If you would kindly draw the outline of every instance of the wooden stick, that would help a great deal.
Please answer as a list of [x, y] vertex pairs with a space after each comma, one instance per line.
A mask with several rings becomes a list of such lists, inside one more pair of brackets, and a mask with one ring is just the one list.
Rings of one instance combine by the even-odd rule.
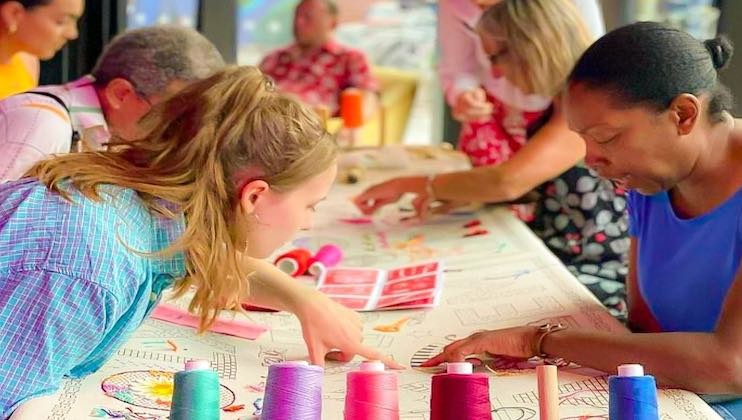
[[538, 387], [539, 408], [541, 420], [559, 420], [559, 408], [557, 367], [553, 365], [542, 365], [536, 367]]

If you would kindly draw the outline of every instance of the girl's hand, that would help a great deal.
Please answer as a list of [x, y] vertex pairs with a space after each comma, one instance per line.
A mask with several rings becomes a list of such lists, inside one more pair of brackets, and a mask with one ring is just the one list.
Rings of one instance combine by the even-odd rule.
[[354, 356], [358, 355], [368, 360], [379, 360], [389, 367], [399, 369], [404, 368], [391, 358], [383, 355], [378, 351], [362, 344], [363, 336], [363, 328], [360, 316], [355, 312], [333, 301], [325, 295], [316, 291], [311, 291], [299, 303], [295, 312], [301, 323], [303, 336], [308, 348], [311, 363], [324, 367], [325, 358], [346, 362], [352, 360]]

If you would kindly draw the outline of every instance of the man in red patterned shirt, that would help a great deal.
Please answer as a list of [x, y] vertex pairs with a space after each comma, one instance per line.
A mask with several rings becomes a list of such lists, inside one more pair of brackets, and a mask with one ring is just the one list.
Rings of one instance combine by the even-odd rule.
[[262, 71], [272, 77], [281, 90], [295, 94], [308, 104], [315, 107], [327, 107], [332, 115], [337, 115], [340, 93], [347, 88], [357, 88], [371, 94], [365, 95], [364, 108], [369, 109], [368, 99], [373, 99], [375, 93], [378, 89], [377, 83], [370, 73], [370, 67], [365, 55], [360, 51], [343, 46], [333, 41], [332, 35], [338, 21], [338, 8], [333, 0], [302, 0], [295, 9], [293, 28], [295, 43], [275, 51], [264, 58], [260, 65]]

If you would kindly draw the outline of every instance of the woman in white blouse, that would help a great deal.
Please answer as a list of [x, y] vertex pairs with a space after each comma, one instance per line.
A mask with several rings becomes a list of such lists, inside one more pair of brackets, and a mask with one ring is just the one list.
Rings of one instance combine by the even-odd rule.
[[[492, 73], [492, 64], [489, 56], [485, 53], [475, 27], [484, 9], [501, 0], [440, 0], [438, 14], [438, 37], [441, 47], [438, 71], [447, 102], [452, 108], [454, 118], [463, 123], [458, 146], [471, 157], [474, 166], [496, 164], [506, 160], [525, 142], [525, 127], [530, 121], [525, 121], [531, 113], [539, 113], [549, 106], [552, 99], [533, 94], [525, 94], [505, 78]], [[602, 14], [597, 0], [572, 0], [581, 13], [586, 24], [595, 39], [605, 32]]]

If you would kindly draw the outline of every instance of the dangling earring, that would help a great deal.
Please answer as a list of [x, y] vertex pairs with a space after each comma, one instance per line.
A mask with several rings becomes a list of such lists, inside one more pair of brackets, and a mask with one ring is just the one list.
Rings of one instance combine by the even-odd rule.
[[17, 30], [17, 26], [14, 24], [10, 26], [8, 30], [10, 35], [13, 35]]

